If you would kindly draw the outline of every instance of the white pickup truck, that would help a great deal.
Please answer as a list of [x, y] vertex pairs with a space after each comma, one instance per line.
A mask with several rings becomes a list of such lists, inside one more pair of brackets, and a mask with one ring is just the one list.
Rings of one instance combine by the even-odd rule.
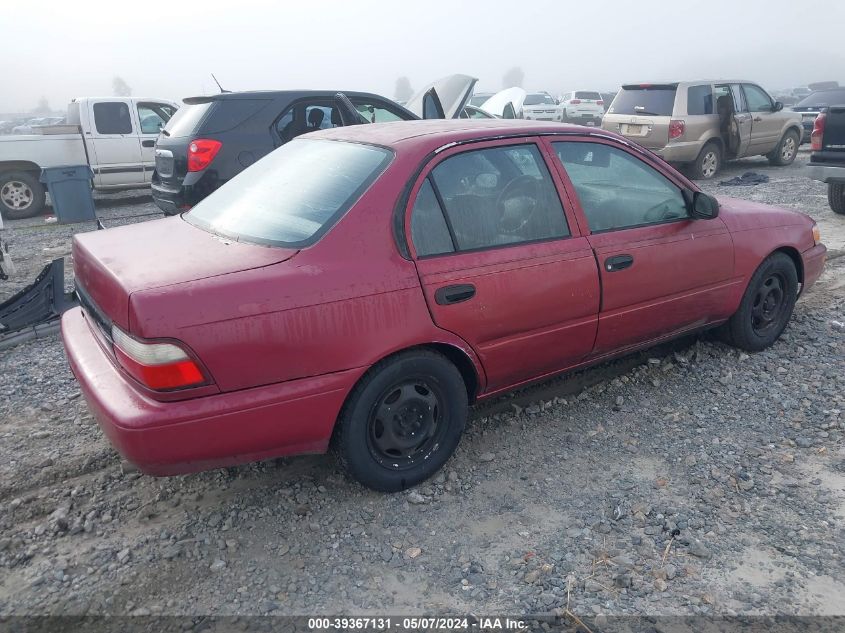
[[66, 124], [34, 128], [38, 133], [26, 135], [0, 136], [0, 213], [7, 219], [17, 219], [35, 216], [44, 210], [45, 188], [39, 181], [41, 169], [50, 167], [89, 164], [94, 172], [94, 188], [100, 190], [114, 190], [149, 187], [155, 164], [154, 147], [159, 131], [179, 106], [163, 99], [107, 98], [75, 98], [68, 106]]

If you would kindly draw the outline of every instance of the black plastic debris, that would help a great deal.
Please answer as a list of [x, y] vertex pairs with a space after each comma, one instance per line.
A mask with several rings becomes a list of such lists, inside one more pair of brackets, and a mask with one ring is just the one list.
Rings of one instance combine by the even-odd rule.
[[0, 343], [9, 335], [34, 326], [55, 320], [65, 311], [77, 305], [76, 299], [64, 292], [64, 259], [60, 258], [53, 261], [44, 268], [33, 283], [22, 290], [0, 305]]

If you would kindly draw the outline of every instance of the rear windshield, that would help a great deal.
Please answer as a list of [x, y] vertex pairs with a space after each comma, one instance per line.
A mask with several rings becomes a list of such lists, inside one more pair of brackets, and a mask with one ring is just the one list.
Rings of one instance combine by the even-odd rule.
[[546, 94], [530, 94], [526, 96], [524, 101], [524, 105], [534, 105], [547, 104], [554, 105], [555, 103], [554, 99], [550, 96]]
[[635, 115], [670, 116], [673, 112], [676, 90], [675, 86], [641, 86], [637, 87], [625, 87], [617, 94], [608, 112], [612, 114]]
[[601, 100], [601, 96], [598, 92], [582, 91], [576, 91], [574, 98], [578, 99], [591, 100]]
[[171, 137], [181, 137], [193, 135], [199, 124], [214, 102], [208, 102], [199, 104], [191, 105], [186, 104], [179, 108], [173, 116], [164, 127], [164, 131]]
[[796, 105], [799, 107], [820, 106], [841, 105], [845, 105], [845, 89], [829, 90], [816, 92], [805, 98]]
[[236, 176], [183, 216], [187, 221], [208, 231], [246, 242], [293, 247], [300, 247], [312, 244], [333, 225], [383, 171], [393, 156], [388, 149], [366, 145], [325, 140], [296, 139], [284, 145]]

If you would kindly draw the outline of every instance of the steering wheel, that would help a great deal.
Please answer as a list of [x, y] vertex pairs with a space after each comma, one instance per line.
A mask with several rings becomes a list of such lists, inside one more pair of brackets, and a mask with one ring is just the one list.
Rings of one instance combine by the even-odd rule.
[[647, 210], [644, 215], [644, 219], [648, 221], [658, 221], [674, 217], [671, 213], [671, 204], [674, 199], [672, 198], [668, 198], [654, 205]]
[[520, 175], [509, 182], [498, 196], [496, 202], [496, 208], [499, 214], [498, 227], [499, 231], [506, 234], [513, 234], [525, 227], [532, 218], [538, 204], [539, 184], [537, 179], [528, 175]]

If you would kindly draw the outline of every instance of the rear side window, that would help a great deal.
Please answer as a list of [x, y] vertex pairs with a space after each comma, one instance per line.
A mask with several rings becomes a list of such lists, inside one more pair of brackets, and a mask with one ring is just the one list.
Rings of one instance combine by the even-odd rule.
[[664, 116], [671, 116], [673, 111], [676, 92], [676, 86], [664, 86], [655, 85], [651, 86], [631, 86], [623, 87], [614, 100], [608, 112], [612, 114]]
[[448, 226], [429, 179], [426, 179], [418, 192], [411, 216], [411, 228], [412, 240], [418, 256], [423, 256], [453, 252], [454, 247]]
[[434, 168], [430, 176], [435, 194], [442, 205], [452, 236], [452, 242], [460, 252], [569, 236], [569, 231], [559, 197], [545, 163], [534, 144], [499, 147], [465, 152], [448, 158]]
[[590, 100], [601, 100], [601, 96], [598, 92], [582, 91], [577, 91], [573, 97], [577, 99]]
[[209, 101], [209, 102], [197, 104], [186, 104], [179, 108], [165, 126], [164, 130], [170, 137], [182, 137], [194, 135], [204, 117], [215, 104], [215, 102]]
[[264, 99], [223, 99], [218, 101], [216, 107], [212, 109], [209, 115], [202, 124], [201, 129], [202, 134], [213, 134], [225, 132], [241, 124], [264, 108], [272, 100]]
[[689, 115], [708, 115], [714, 113], [714, 103], [712, 86], [709, 83], [704, 85], [690, 86], [687, 93], [687, 111]]
[[845, 89], [839, 90], [827, 90], [814, 93], [804, 99], [797, 104], [798, 107], [825, 106], [838, 105], [845, 104]]
[[96, 129], [99, 134], [131, 134], [133, 130], [128, 104], [120, 102], [102, 102], [93, 104], [94, 119]]
[[183, 216], [189, 222], [208, 231], [246, 242], [293, 247], [307, 246], [315, 242], [344, 214], [383, 171], [392, 158], [392, 152], [383, 148], [360, 144], [324, 140], [296, 139], [271, 153], [229, 181]]

